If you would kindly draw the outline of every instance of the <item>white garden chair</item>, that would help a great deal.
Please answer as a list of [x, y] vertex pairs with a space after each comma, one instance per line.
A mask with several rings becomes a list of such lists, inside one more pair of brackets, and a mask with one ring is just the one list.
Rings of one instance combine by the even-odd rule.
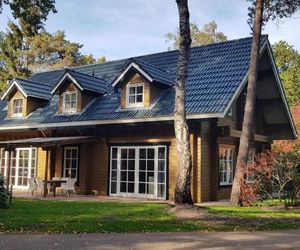
[[66, 193], [67, 193], [68, 197], [70, 197], [70, 192], [73, 192], [75, 197], [76, 193], [75, 186], [75, 184], [77, 180], [75, 179], [77, 178], [68, 178], [66, 184], [65, 182], [65, 186], [63, 188]]
[[33, 196], [36, 190], [36, 186], [35, 179], [33, 178], [29, 178], [28, 181], [29, 186], [28, 190], [28, 194], [32, 194], [30, 195]]
[[[38, 194], [39, 192], [41, 196], [43, 196], [44, 188], [44, 182], [40, 179], [42, 178], [37, 177], [39, 178], [36, 178], [36, 191]], [[47, 183], [47, 190], [50, 190], [51, 186], [50, 183]]]

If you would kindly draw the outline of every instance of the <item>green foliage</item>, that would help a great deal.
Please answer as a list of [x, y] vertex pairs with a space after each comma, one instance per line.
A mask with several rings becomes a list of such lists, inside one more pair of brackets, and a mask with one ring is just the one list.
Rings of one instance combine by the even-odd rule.
[[[290, 17], [300, 9], [300, 0], [265, 0], [263, 1], [264, 5], [264, 14], [263, 16], [264, 24], [270, 20], [280, 19]], [[248, 9], [249, 23], [253, 26], [254, 21], [255, 9], [256, 0], [246, 0], [251, 3], [251, 5]]]
[[3, 175], [1, 173], [0, 175], [0, 208], [9, 208], [10, 202], [10, 197], [8, 193], [5, 188], [5, 179]]
[[285, 41], [280, 41], [273, 45], [273, 50], [277, 66], [278, 66], [280, 74], [284, 87], [286, 95], [290, 105], [295, 106], [300, 100], [300, 55], [298, 51], [294, 49], [292, 45], [290, 45]]
[[300, 156], [297, 150], [290, 151], [284, 152], [274, 149], [273, 151], [265, 152], [258, 155], [257, 160], [257, 165], [254, 171], [254, 178], [255, 182], [254, 184], [256, 188], [258, 193], [262, 199], [271, 199], [275, 197], [280, 200], [284, 200], [286, 206], [293, 206], [300, 205]]
[[21, 25], [27, 36], [32, 36], [38, 33], [38, 31], [44, 27], [44, 23], [43, 22], [47, 20], [47, 17], [50, 12], [56, 13], [57, 11], [55, 8], [55, 0], [38, 0], [40, 1], [32, 0], [0, 0], [0, 14], [4, 4], [8, 5], [12, 12], [13, 17], [19, 20]]
[[[217, 24], [215, 21], [211, 21], [211, 22], [204, 24], [203, 28], [200, 30], [197, 24], [192, 22], [190, 25], [190, 29], [192, 42], [191, 47], [210, 44], [225, 41], [227, 41], [227, 38], [224, 33], [220, 32], [217, 31]], [[171, 43], [171, 47], [169, 47], [169, 49], [173, 48], [174, 49], [178, 49], [179, 47], [179, 40], [180, 38], [179, 33], [179, 29], [176, 30], [176, 31], [172, 33], [168, 33], [165, 35], [166, 41], [166, 43]]]

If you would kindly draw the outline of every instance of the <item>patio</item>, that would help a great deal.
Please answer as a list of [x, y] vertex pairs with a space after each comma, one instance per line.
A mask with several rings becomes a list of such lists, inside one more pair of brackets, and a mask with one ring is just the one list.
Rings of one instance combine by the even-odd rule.
[[[58, 178], [56, 181], [52, 178], [54, 177], [56, 156], [55, 152], [56, 148], [74, 144], [78, 145], [95, 141], [95, 137], [91, 136], [74, 136], [72, 137], [43, 137], [31, 138], [16, 140], [0, 141], [0, 148], [3, 148], [8, 154], [7, 158], [8, 160], [6, 172], [7, 180], [7, 190], [11, 190], [14, 183], [10, 183], [16, 178], [18, 179], [18, 174], [24, 171], [26, 172], [31, 171], [31, 166], [29, 166], [29, 161], [22, 161], [25, 165], [21, 167], [18, 165], [18, 171], [16, 171], [16, 164], [21, 164], [20, 161], [16, 161], [18, 153], [16, 150], [21, 148], [40, 148], [46, 152], [45, 161], [43, 181], [44, 188], [43, 195], [45, 198], [51, 184], [54, 189], [54, 197], [55, 195], [55, 190], [57, 182], [63, 183]], [[34, 178], [37, 179], [34, 172], [29, 179], [28, 173], [23, 179], [22, 177], [21, 182], [27, 186], [28, 180]], [[12, 171], [12, 167], [14, 167], [14, 178], [11, 177]], [[33, 152], [29, 151], [29, 156]], [[54, 169], [51, 173], [51, 168]], [[23, 155], [25, 153], [22, 151]], [[36, 151], [34, 154], [36, 155]]]

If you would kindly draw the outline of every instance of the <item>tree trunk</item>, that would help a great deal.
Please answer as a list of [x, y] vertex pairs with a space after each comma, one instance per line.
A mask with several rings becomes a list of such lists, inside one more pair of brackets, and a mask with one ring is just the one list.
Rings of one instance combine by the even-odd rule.
[[264, 0], [257, 0], [255, 8], [255, 18], [253, 30], [253, 35], [251, 52], [249, 73], [247, 91], [247, 95], [244, 115], [241, 135], [236, 167], [234, 180], [233, 183], [230, 202], [234, 205], [242, 205], [241, 194], [241, 188], [244, 181], [245, 168], [247, 159], [248, 149], [250, 139], [253, 138], [254, 117], [254, 113], [256, 97], [256, 87], [258, 67], [260, 46], [261, 30], [262, 29], [263, 15]]
[[178, 8], [179, 14], [180, 41], [179, 50], [179, 57], [177, 66], [176, 81], [176, 85], [174, 119], [174, 126], [176, 138], [178, 157], [178, 172], [175, 189], [175, 204], [193, 204], [191, 193], [191, 174], [192, 166], [190, 144], [189, 135], [189, 131], [186, 119], [186, 97], [185, 99], [187, 75], [191, 41], [188, 4], [188, 0], [176, 0]]

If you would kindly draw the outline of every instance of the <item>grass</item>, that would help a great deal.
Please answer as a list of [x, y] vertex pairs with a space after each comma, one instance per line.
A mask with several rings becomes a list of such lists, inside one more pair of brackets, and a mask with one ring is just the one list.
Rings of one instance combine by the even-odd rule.
[[203, 219], [187, 220], [177, 219], [175, 215], [168, 212], [170, 206], [165, 204], [145, 203], [134, 203], [100, 202], [50, 201], [23, 199], [14, 199], [11, 209], [4, 209], [0, 211], [0, 231], [5, 233], [14, 232], [20, 233], [24, 232], [29, 233], [87, 233], [98, 232], [102, 233], [109, 232], [177, 232], [200, 231], [246, 231], [300, 228], [300, 212], [287, 210], [281, 211], [265, 211], [259, 207], [240, 208], [230, 207], [210, 207], [200, 212], [205, 215]]

